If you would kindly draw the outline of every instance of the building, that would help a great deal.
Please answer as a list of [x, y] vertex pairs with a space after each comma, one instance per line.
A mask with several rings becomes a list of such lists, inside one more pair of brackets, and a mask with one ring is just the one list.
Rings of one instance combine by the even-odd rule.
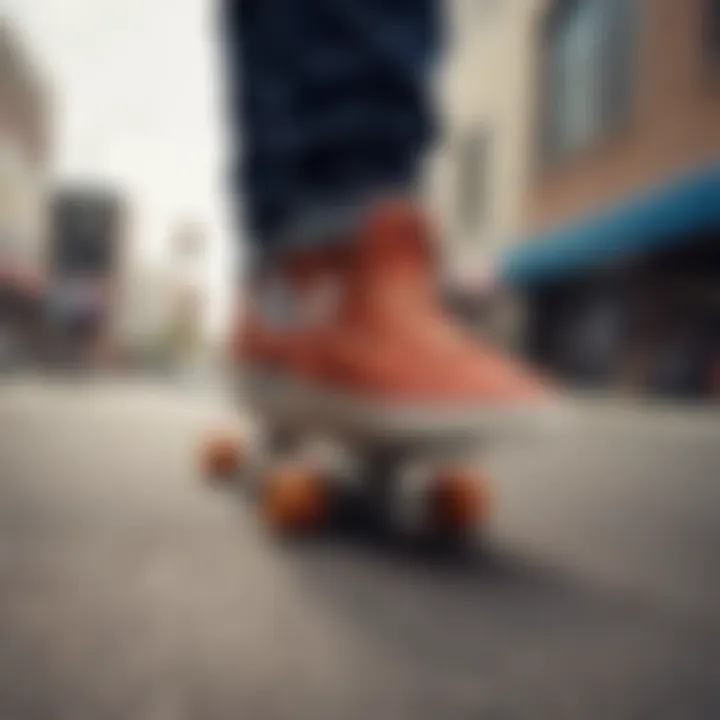
[[27, 347], [34, 344], [39, 334], [42, 315], [42, 291], [45, 273], [47, 230], [46, 186], [51, 142], [51, 117], [49, 92], [16, 33], [5, 20], [0, 19], [0, 324], [4, 332], [12, 337], [11, 344]]
[[177, 289], [177, 279], [172, 269], [166, 264], [137, 263], [126, 275], [123, 287], [123, 298], [120, 320], [118, 324], [118, 341], [123, 355], [129, 365], [137, 367], [160, 367], [170, 363], [173, 350], [170, 337], [175, 312]]
[[56, 349], [64, 355], [68, 353], [75, 360], [88, 360], [98, 351], [114, 345], [119, 312], [121, 287], [125, 273], [126, 240], [129, 228], [129, 209], [124, 197], [114, 190], [92, 186], [77, 186], [56, 189], [51, 202], [51, 237], [48, 255], [48, 307]]
[[[431, 198], [440, 221], [445, 245], [447, 296], [453, 309], [472, 324], [479, 323], [505, 344], [513, 345], [523, 328], [522, 307], [502, 299], [499, 314], [497, 303], [488, 314], [485, 299], [492, 296], [495, 257], [523, 234], [525, 225], [524, 211], [531, 170], [536, 43], [546, 0], [453, 0], [447, 3], [446, 51], [441, 68], [438, 91], [442, 113], [441, 141], [430, 171]], [[500, 321], [489, 326], [489, 317]]]
[[467, 267], [477, 268], [506, 244], [515, 240], [523, 227], [522, 213], [529, 172], [532, 96], [534, 73], [536, 28], [543, 0], [454, 0], [448, 4], [448, 52], [442, 68], [439, 92], [444, 113], [442, 142], [434, 168], [434, 196], [450, 247], [448, 257], [453, 272], [459, 274]]
[[203, 351], [206, 338], [207, 297], [206, 276], [206, 267], [208, 256], [207, 236], [201, 224], [195, 222], [187, 221], [176, 226], [170, 237], [172, 261], [176, 282], [173, 303], [173, 311], [171, 337], [179, 360], [191, 362]]
[[204, 349], [206, 338], [206, 284], [204, 280], [207, 255], [207, 237], [201, 225], [192, 221], [176, 224], [168, 236], [168, 243], [161, 261], [153, 263], [137, 259], [132, 268], [126, 267], [121, 320], [119, 325], [120, 343], [129, 363], [138, 366], [166, 367], [173, 364], [191, 360]]
[[522, 214], [526, 225], [525, 240], [502, 256], [502, 273], [507, 281], [525, 292], [531, 312], [527, 349], [532, 357], [559, 374], [577, 381], [687, 394], [706, 394], [715, 390], [720, 366], [720, 15], [719, 0], [555, 0], [548, 3], [538, 24], [533, 102], [529, 181]]

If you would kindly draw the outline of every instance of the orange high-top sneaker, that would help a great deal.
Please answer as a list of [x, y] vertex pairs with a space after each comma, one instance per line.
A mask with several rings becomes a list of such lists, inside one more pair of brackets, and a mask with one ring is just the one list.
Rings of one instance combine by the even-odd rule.
[[408, 202], [390, 201], [376, 208], [354, 242], [296, 253], [259, 283], [235, 341], [235, 357], [243, 369], [247, 402], [268, 419], [368, 439], [417, 439], [481, 434], [522, 415], [550, 395], [544, 385], [529, 372], [469, 337], [442, 311], [435, 289], [433, 248], [423, 216]]

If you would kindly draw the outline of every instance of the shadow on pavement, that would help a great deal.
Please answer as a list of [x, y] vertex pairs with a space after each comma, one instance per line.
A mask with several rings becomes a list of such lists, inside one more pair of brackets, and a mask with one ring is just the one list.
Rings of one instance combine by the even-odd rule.
[[328, 616], [380, 648], [392, 668], [404, 668], [414, 687], [455, 688], [464, 684], [499, 700], [494, 709], [501, 717], [631, 717], [646, 717], [720, 717], [720, 693], [713, 691], [712, 672], [720, 660], [720, 638], [688, 617], [617, 587], [602, 585], [568, 569], [549, 567], [529, 551], [511, 550], [489, 540], [483, 546], [460, 553], [385, 543], [378, 537], [337, 534], [286, 547], [296, 579]]

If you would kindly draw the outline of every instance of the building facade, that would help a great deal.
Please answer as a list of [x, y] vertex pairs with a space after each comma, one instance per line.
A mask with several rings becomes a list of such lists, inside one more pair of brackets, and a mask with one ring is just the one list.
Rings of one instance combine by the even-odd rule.
[[130, 364], [139, 367], [145, 366], [167, 367], [192, 361], [204, 348], [206, 331], [205, 324], [207, 290], [204, 271], [208, 254], [206, 233], [199, 222], [182, 222], [172, 228], [161, 260], [151, 263], [146, 259], [137, 258], [125, 267], [123, 299], [119, 327], [119, 343]]
[[493, 292], [496, 258], [523, 234], [525, 226], [525, 202], [530, 181], [533, 134], [533, 109], [537, 38], [546, 0], [453, 0], [446, 3], [446, 50], [438, 80], [438, 106], [442, 109], [441, 140], [431, 166], [430, 179], [431, 198], [440, 221], [445, 248], [447, 295], [451, 307], [472, 326], [480, 326], [505, 345], [516, 345], [524, 329], [523, 306]]
[[51, 236], [48, 252], [48, 274], [47, 307], [50, 324], [53, 330], [54, 347], [61, 355], [75, 361], [94, 362], [98, 355], [110, 352], [115, 344], [125, 269], [126, 242], [129, 232], [129, 207], [123, 195], [111, 189], [87, 186], [71, 186], [56, 189], [51, 200]]
[[42, 313], [42, 295], [46, 266], [47, 234], [47, 213], [46, 192], [51, 140], [51, 116], [49, 92], [16, 32], [4, 21], [0, 20], [0, 326], [3, 336], [3, 346], [24, 355], [36, 344], [41, 333]]
[[536, 28], [544, 0], [455, 0], [447, 4], [447, 52], [440, 75], [439, 92], [443, 126], [442, 140], [433, 167], [433, 194], [448, 244], [448, 258], [452, 271], [461, 275], [468, 268], [478, 269], [507, 243], [514, 241], [523, 228], [523, 207], [528, 183], [531, 133], [532, 87], [534, 73]]
[[502, 268], [507, 281], [525, 290], [534, 316], [528, 346], [532, 356], [559, 374], [581, 381], [659, 391], [704, 394], [715, 391], [720, 363], [720, 43], [720, 3], [716, 0], [555, 0], [546, 6], [538, 30], [529, 179], [523, 214], [527, 228], [525, 241], [505, 255]]
[[571, 218], [615, 203], [643, 188], [690, 170], [720, 156], [720, 12], [717, 0], [584, 0], [552, 3], [543, 20], [536, 86], [541, 89], [535, 105], [536, 127], [532, 180], [525, 213], [532, 231], [551, 228]]
[[47, 216], [45, 198], [50, 152], [50, 113], [48, 93], [33, 63], [24, 51], [18, 38], [7, 24], [0, 22], [0, 230], [3, 236], [3, 256], [8, 264], [15, 264], [24, 271], [40, 274], [44, 265]]

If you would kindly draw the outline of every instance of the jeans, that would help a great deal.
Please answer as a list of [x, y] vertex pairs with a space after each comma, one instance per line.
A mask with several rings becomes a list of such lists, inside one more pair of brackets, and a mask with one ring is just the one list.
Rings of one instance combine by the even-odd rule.
[[347, 229], [342, 225], [355, 221], [359, 209], [373, 197], [387, 193], [413, 193], [419, 181], [423, 156], [433, 136], [434, 119], [431, 110], [431, 74], [441, 35], [439, 0], [222, 0], [221, 24], [229, 102], [231, 143], [237, 155], [233, 170], [233, 192], [239, 210], [241, 198], [253, 255], [262, 257], [304, 242], [316, 242]]

